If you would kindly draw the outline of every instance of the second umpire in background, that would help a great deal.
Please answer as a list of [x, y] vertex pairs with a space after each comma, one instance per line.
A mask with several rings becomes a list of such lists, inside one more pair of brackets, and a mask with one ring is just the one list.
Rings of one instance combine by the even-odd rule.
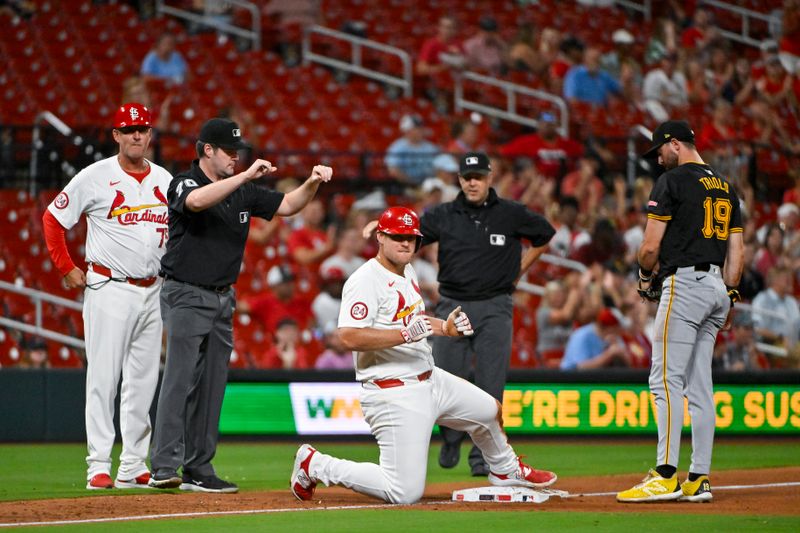
[[[513, 313], [512, 294], [519, 278], [544, 251], [556, 231], [547, 220], [519, 203], [499, 198], [492, 186], [492, 173], [489, 159], [485, 153], [471, 152], [461, 156], [459, 182], [462, 190], [454, 201], [442, 204], [427, 212], [421, 219], [423, 246], [438, 241], [439, 287], [441, 299], [437, 307], [437, 317], [446, 319], [448, 311], [460, 305], [474, 326], [475, 333], [472, 337], [454, 338], [437, 337], [433, 342], [433, 352], [437, 366], [465, 379], [469, 377], [474, 356], [474, 383], [502, 403], [513, 338]], [[452, 468], [458, 464], [460, 457], [460, 445], [466, 434], [441, 426], [444, 443], [438, 460], [443, 468]], [[488, 468], [479, 449], [473, 445], [469, 458], [472, 476], [488, 475]], [[522, 239], [530, 240], [532, 247], [522, 256]]]
[[[198, 156], [188, 171], [175, 176], [168, 189], [170, 239], [161, 263], [164, 280], [160, 295], [161, 307], [167, 339], [167, 356], [158, 404], [152, 449], [150, 486], [202, 492], [231, 493], [239, 491], [236, 485], [218, 477], [211, 463], [216, 451], [220, 417], [233, 343], [232, 335], [235, 294], [232, 285], [237, 282], [252, 215], [270, 220], [274, 216], [290, 216], [301, 210], [314, 196], [320, 183], [330, 181], [331, 167], [317, 165], [303, 185], [285, 194], [257, 186], [252, 181], [276, 171], [270, 162], [258, 158], [246, 171], [234, 175], [239, 150], [246, 148], [238, 124], [227, 119], [215, 118], [206, 122], [201, 129], [196, 147]], [[182, 466], [182, 477], [176, 472]]]

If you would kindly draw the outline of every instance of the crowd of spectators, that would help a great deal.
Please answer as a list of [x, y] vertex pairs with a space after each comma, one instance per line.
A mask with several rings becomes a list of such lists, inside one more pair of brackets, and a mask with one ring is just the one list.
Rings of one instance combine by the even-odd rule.
[[[652, 121], [685, 116], [696, 129], [698, 150], [737, 187], [745, 216], [746, 263], [740, 290], [748, 305], [736, 310], [732, 330], [720, 334], [714, 364], [721, 369], [736, 370], [796, 365], [800, 358], [798, 304], [800, 293], [800, 134], [799, 2], [785, 1], [782, 39], [764, 41], [755, 54], [745, 53], [717, 34], [710, 12], [700, 8], [689, 14], [676, 9], [655, 21], [652, 33], [642, 34], [629, 27], [613, 30], [610, 46], [584, 41], [569, 33], [524, 22], [517, 28], [501, 28], [491, 16], [482, 18], [474, 32], [461, 27], [456, 16], [444, 16], [418, 53], [416, 71], [436, 109], [448, 114], [454, 75], [465, 69], [505, 78], [520, 73], [529, 84], [564, 97], [578, 122], [585, 107], [611, 109], [620, 104], [635, 107]], [[493, 154], [494, 184], [499, 196], [519, 201], [544, 214], [557, 228], [549, 253], [580, 265], [574, 268], [540, 261], [525, 280], [543, 288], [543, 296], [519, 291], [515, 294], [515, 341], [512, 366], [565, 368], [612, 366], [648, 367], [655, 308], [637, 298], [635, 257], [646, 221], [644, 210], [653, 180], [643, 168], [633, 183], [609, 168], [623, 156], [590, 135], [562, 137], [556, 109], [540, 109], [537, 128], [498, 142], [485, 117], [452, 115], [449, 139], [435, 139], [419, 115], [403, 115], [383, 163], [400, 187], [389, 201], [413, 206], [420, 213], [458, 194], [454, 155], [480, 148]], [[388, 204], [384, 195], [348, 192], [317, 201], [287, 222], [259, 222], [253, 226], [245, 260], [250, 273], [239, 286], [239, 313], [248, 315], [261, 333], [264, 345], [250, 343], [243, 365], [254, 368], [352, 368], [352, 359], [343, 349], [334, 325], [343, 281], [365, 260], [375, 255], [375, 244], [362, 238], [359, 230]], [[141, 75], [125, 85], [132, 94], [144, 94], [143, 83], [178, 85], [191, 75], [167, 34], [158, 40], [142, 67]], [[423, 249], [415, 263], [430, 314], [437, 302], [435, 246]], [[766, 190], [763, 172], [784, 177], [784, 194]], [[169, 100], [159, 102], [168, 117]]]

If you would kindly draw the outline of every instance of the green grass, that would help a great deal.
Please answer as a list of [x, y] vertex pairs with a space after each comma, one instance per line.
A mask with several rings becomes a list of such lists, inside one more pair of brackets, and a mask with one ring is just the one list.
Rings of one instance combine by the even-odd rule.
[[[304, 531], [332, 533], [369, 533], [393, 531], [435, 531], [439, 533], [464, 533], [470, 531], [511, 531], [516, 533], [530, 531], [576, 531], [617, 532], [626, 530], [640, 532], [656, 531], [663, 532], [666, 526], [663, 522], [645, 513], [590, 513], [540, 512], [533, 516], [535, 509], [530, 512], [481, 511], [456, 513], [388, 509], [384, 510], [364, 510], [266, 514], [216, 518], [109, 523], [62, 526], [57, 530], [66, 532], [103, 531], [113, 529], [115, 533], [141, 531], [143, 527], [162, 532], [218, 532], [223, 527], [228, 531]], [[760, 517], [732, 515], [721, 519], [714, 515], [678, 514], [658, 515], [666, 520], [671, 531], [778, 531], [797, 532], [800, 522], [796, 517]], [[25, 528], [25, 531], [38, 531], [46, 528]]]
[[[0, 470], [3, 481], [0, 485], [0, 501], [27, 499], [92, 496], [85, 488], [85, 446], [81, 444], [35, 444], [13, 445], [0, 445]], [[517, 453], [526, 455], [531, 464], [556, 471], [560, 477], [633, 473], [646, 473], [647, 468], [654, 466], [655, 442], [637, 441], [627, 444], [588, 440], [568, 442], [549, 441], [537, 442], [516, 440], [515, 447]], [[243, 443], [221, 442], [214, 464], [220, 475], [237, 483], [243, 491], [281, 489], [286, 488], [296, 447], [295, 443]], [[735, 440], [719, 441], [715, 446], [713, 469], [720, 470], [800, 465], [797, 441], [781, 439], [757, 444]], [[428, 483], [455, 482], [470, 479], [466, 457], [470, 448], [466, 445], [462, 448], [462, 462], [452, 470], [441, 469], [436, 462], [439, 446], [436, 442], [429, 452]], [[332, 455], [358, 461], [378, 461], [378, 449], [374, 443], [323, 443], [318, 444], [319, 450]], [[688, 442], [681, 451], [681, 471], [686, 471], [690, 457]], [[126, 492], [110, 491], [104, 494], [130, 494]], [[118, 445], [113, 453], [116, 460], [119, 453]], [[48, 483], [42, 482], [44, 472]]]

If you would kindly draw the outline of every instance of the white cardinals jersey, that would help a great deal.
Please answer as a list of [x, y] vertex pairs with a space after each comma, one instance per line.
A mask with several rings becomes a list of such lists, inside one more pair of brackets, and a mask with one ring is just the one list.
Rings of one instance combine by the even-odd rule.
[[[415, 316], [424, 313], [425, 309], [415, 272], [411, 265], [407, 265], [403, 277], [392, 273], [373, 258], [357, 269], [346, 282], [344, 286], [338, 324], [340, 328], [400, 329], [408, 325]], [[426, 339], [379, 350], [353, 353], [357, 380], [362, 381], [411, 378], [433, 369], [434, 363], [431, 348]]]
[[168, 209], [166, 195], [172, 176], [163, 168], [149, 161], [150, 171], [141, 184], [122, 169], [116, 156], [94, 163], [77, 174], [56, 197], [48, 208], [61, 225], [68, 229], [76, 224], [83, 213], [87, 216], [88, 230], [85, 252], [87, 262], [97, 263], [111, 269], [114, 274], [135, 278], [146, 278], [156, 276], [160, 268], [160, 260], [165, 251], [168, 237]]

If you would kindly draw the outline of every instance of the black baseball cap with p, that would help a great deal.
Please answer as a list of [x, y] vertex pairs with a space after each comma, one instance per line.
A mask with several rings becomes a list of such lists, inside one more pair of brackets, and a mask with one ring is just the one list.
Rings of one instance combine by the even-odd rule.
[[459, 174], [462, 176], [477, 174], [483, 176], [488, 175], [491, 171], [491, 167], [489, 158], [484, 152], [468, 152], [461, 157], [459, 168]]
[[200, 132], [198, 141], [202, 143], [207, 143], [213, 146], [228, 149], [238, 150], [247, 148], [250, 146], [242, 140], [241, 131], [237, 123], [231, 120], [223, 118], [212, 118], [202, 125]]
[[695, 135], [688, 122], [680, 120], [670, 120], [659, 125], [654, 132], [652, 138], [652, 146], [642, 157], [648, 159], [655, 159], [658, 155], [658, 149], [664, 144], [674, 139], [684, 142], [695, 143]]

